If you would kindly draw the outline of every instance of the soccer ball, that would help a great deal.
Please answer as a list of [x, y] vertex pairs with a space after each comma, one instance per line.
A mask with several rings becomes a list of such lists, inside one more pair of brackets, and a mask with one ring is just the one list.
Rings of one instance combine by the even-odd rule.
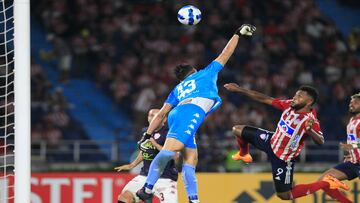
[[185, 25], [195, 25], [199, 23], [201, 19], [201, 12], [197, 7], [190, 5], [189, 5], [182, 7], [178, 12], [178, 17], [179, 22]]

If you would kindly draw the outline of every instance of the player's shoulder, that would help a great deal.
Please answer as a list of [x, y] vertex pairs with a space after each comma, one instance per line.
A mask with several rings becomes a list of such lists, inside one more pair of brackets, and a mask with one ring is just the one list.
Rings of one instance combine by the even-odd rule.
[[360, 116], [355, 116], [357, 117], [353, 117], [351, 118], [349, 123], [351, 123], [356, 124], [359, 129], [360, 127]]
[[307, 112], [307, 116], [315, 120], [315, 121], [319, 121], [318, 117], [317, 116], [317, 111], [314, 109], [312, 109], [308, 114]]
[[217, 72], [223, 68], [223, 65], [219, 62], [215, 60], [214, 60], [211, 62], [203, 69], [201, 70], [208, 71], [213, 72], [213, 71]]
[[359, 115], [352, 117], [352, 120], [356, 121], [360, 121], [360, 115]]

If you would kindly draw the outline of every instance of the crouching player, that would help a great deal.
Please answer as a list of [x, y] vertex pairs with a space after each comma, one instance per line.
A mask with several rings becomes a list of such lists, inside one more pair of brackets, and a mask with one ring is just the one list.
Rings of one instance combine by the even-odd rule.
[[[165, 125], [165, 120], [156, 131], [155, 129], [154, 136], [149, 139], [141, 144], [140, 149], [141, 150], [135, 160], [129, 164], [124, 165], [116, 167], [115, 170], [119, 171], [128, 170], [132, 169], [138, 165], [143, 161], [143, 166], [139, 175], [135, 177], [124, 187], [122, 191], [118, 197], [118, 203], [129, 203], [140, 202], [140, 199], [134, 194], [145, 184], [146, 176], [148, 175], [149, 167], [152, 161], [162, 148], [165, 141], [168, 129]], [[159, 180], [154, 187], [154, 195], [163, 203], [178, 203], [177, 184], [178, 172], [175, 165], [175, 160], [171, 160], [167, 165]], [[155, 115], [160, 109], [151, 109], [148, 114], [148, 121], [150, 122]]]

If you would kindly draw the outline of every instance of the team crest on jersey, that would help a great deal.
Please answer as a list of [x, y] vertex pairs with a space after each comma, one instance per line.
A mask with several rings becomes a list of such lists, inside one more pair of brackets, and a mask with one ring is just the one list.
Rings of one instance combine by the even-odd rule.
[[265, 141], [267, 141], [268, 137], [268, 134], [262, 133], [264, 134], [260, 134], [260, 138]]
[[154, 135], [154, 139], [158, 139], [161, 135], [160, 133], [155, 133]]

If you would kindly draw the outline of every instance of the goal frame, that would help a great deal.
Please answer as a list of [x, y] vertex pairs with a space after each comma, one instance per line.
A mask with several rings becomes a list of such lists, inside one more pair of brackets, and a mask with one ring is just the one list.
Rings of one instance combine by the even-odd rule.
[[19, 203], [30, 202], [30, 193], [31, 189], [30, 185], [31, 171], [31, 145], [30, 132], [31, 128], [30, 119], [30, 93], [31, 89], [30, 76], [30, 0], [14, 0], [14, 62], [15, 66], [14, 73], [14, 83], [15, 97], [14, 101], [15, 105], [15, 128], [14, 126], [15, 152], [14, 190], [14, 202]]

